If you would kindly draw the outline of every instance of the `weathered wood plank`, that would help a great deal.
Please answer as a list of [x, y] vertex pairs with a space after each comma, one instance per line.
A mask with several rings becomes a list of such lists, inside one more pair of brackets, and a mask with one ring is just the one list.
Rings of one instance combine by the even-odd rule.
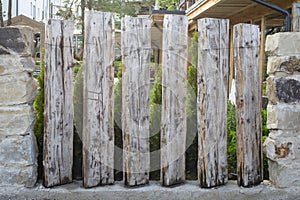
[[263, 17], [261, 17], [260, 34], [261, 32], [260, 39], [260, 45], [261, 43], [260, 48], [260, 82], [261, 86], [263, 84], [263, 80], [265, 68], [266, 63], [265, 60], [265, 37], [266, 23], [266, 19], [263, 15]]
[[235, 74], [234, 71], [234, 54], [233, 37], [233, 25], [230, 25], [230, 44], [229, 61], [229, 82], [228, 86], [229, 84], [229, 89], [228, 93], [230, 94], [232, 90], [232, 87], [233, 79], [235, 79], [234, 74]]
[[198, 63], [197, 70], [198, 74], [197, 78], [198, 86], [198, 96], [197, 100], [198, 122], [198, 179], [200, 186], [208, 188], [226, 184], [228, 180], [227, 159], [227, 103], [228, 81], [229, 59], [229, 20], [205, 18], [198, 20], [199, 37], [198, 40]]
[[125, 185], [130, 186], [135, 186], [147, 184], [149, 182], [150, 160], [149, 134], [150, 106], [150, 101], [149, 97], [150, 91], [150, 65], [151, 43], [151, 26], [150, 19], [146, 18], [124, 18], [122, 21], [122, 57], [123, 61], [122, 70], [122, 119], [123, 141], [123, 177]]
[[186, 103], [187, 81], [187, 56], [188, 44], [187, 40], [188, 36], [187, 29], [188, 31], [188, 21], [186, 16], [170, 15], [165, 15], [164, 19], [163, 42], [162, 82], [162, 108], [161, 131], [161, 182], [163, 186], [168, 186], [184, 182], [185, 180], [185, 160], [186, 126]]
[[114, 184], [114, 118], [113, 114], [114, 104], [114, 69], [113, 65], [114, 57], [114, 15], [111, 13], [107, 13], [91, 11], [87, 11], [85, 14], [85, 33], [84, 56], [84, 70], [83, 109], [83, 175], [84, 187], [91, 187], [99, 185]]
[[234, 54], [234, 58], [236, 77], [236, 115], [237, 125], [236, 130], [237, 138], [237, 163], [238, 185], [247, 187], [258, 184], [263, 180], [262, 161], [262, 150], [261, 131], [262, 127], [261, 114], [261, 96], [260, 73], [259, 74], [260, 66], [260, 32], [258, 26], [246, 24], [239, 24], [234, 26], [234, 43], [235, 49]]
[[53, 20], [49, 20], [46, 29], [46, 44], [45, 67], [45, 117], [44, 140], [44, 148], [43, 153], [44, 161], [44, 172], [45, 176], [44, 185], [47, 187], [68, 183], [72, 181], [73, 149], [73, 77], [73, 39], [74, 23], [70, 21]]

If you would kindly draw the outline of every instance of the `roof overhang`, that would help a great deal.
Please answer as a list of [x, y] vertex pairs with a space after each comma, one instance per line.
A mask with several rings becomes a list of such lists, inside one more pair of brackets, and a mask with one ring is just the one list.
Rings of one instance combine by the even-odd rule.
[[[198, 19], [207, 17], [216, 18], [230, 19], [231, 24], [234, 24], [253, 21], [262, 19], [261, 17], [270, 15], [276, 13], [276, 11], [258, 4], [250, 0], [199, 0], [191, 7], [185, 12], [188, 17], [189, 21], [190, 29], [195, 26]], [[265, 1], [283, 8], [288, 9], [292, 7], [292, 3], [296, 0], [267, 0]]]

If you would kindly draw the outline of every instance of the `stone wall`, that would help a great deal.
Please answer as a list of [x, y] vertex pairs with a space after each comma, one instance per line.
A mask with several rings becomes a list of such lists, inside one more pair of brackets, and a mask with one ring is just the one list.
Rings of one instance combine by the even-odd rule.
[[267, 125], [271, 132], [265, 144], [267, 156], [269, 160], [269, 170], [270, 180], [275, 186], [280, 188], [300, 186], [300, 181], [299, 177], [300, 171], [300, 33], [294, 33], [279, 33], [269, 36], [268, 37], [266, 43], [266, 51], [269, 57], [268, 60], [268, 67], [267, 71], [269, 75], [267, 82], [267, 94], [269, 101], [268, 108], [267, 106], [268, 114]]
[[37, 90], [37, 85], [32, 76], [34, 69], [34, 63], [31, 54], [33, 47], [33, 31], [28, 27], [10, 27], [8, 28], [0, 28], [0, 115], [0, 185], [23, 185], [27, 187], [31, 187], [35, 184], [37, 177], [37, 152], [36, 141], [33, 132], [33, 128], [35, 120], [35, 115], [33, 107], [33, 102], [35, 98]]

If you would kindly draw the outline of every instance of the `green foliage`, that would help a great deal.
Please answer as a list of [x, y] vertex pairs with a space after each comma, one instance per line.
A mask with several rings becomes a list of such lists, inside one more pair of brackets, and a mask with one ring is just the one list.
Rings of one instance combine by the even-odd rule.
[[197, 66], [198, 60], [198, 33], [196, 30], [192, 35], [191, 42], [191, 46], [189, 50], [191, 54], [191, 63], [193, 66]]
[[36, 111], [36, 121], [34, 127], [34, 133], [37, 140], [38, 150], [38, 164], [39, 178], [41, 178], [43, 169], [42, 161], [43, 155], [43, 146], [44, 126], [44, 114], [43, 116], [44, 110], [44, 61], [43, 63], [45, 51], [43, 51], [42, 54], [42, 64], [41, 71], [38, 77], [38, 93], [36, 98], [34, 102], [34, 107]]
[[193, 180], [197, 179], [197, 173], [198, 151], [198, 143], [197, 120], [197, 97], [196, 99], [197, 93], [197, 64], [198, 50], [197, 52], [198, 44], [198, 34], [194, 33], [191, 39], [191, 46], [189, 50], [190, 52], [192, 61], [191, 62], [192, 65], [188, 67], [187, 72], [188, 87], [187, 88], [187, 101], [186, 105], [187, 113], [187, 139], [186, 143], [187, 147], [186, 154], [186, 174], [187, 178]]
[[[122, 148], [122, 132], [120, 131], [122, 127], [121, 128], [122, 123], [121, 121], [122, 115], [121, 117], [122, 105], [122, 62], [120, 61], [115, 61], [114, 64], [115, 68], [118, 68], [118, 72], [117, 77], [118, 75], [118, 80], [115, 84], [114, 89], [114, 109], [115, 127], [115, 132], [116, 130], [118, 134], [115, 134], [118, 138], [115, 139], [115, 142], [118, 147]], [[118, 135], [119, 134], [121, 135]]]
[[65, 19], [77, 20], [79, 24], [82, 24], [80, 17], [76, 16], [73, 9], [71, 8], [75, 8], [75, 10], [79, 10], [79, 8], [83, 6], [86, 7], [90, 7], [95, 10], [99, 11], [116, 13], [119, 17], [130, 16], [136, 16], [137, 12], [143, 7], [149, 7], [154, 4], [154, 0], [129, 1], [119, 0], [107, 1], [109, 0], [99, 0], [89, 1], [87, 2], [83, 5], [81, 5], [81, 1], [77, 0], [65, 0], [64, 2], [64, 6], [58, 10], [59, 11], [55, 14]]
[[76, 20], [76, 17], [74, 12], [73, 11], [73, 7], [75, 6], [77, 10], [79, 7], [79, 3], [81, 3], [77, 0], [65, 0], [64, 3], [64, 4], [63, 8], [61, 8], [57, 11], [56, 15], [59, 16], [64, 19]]
[[74, 76], [76, 77], [79, 71], [82, 67], [82, 62], [78, 63], [79, 62], [74, 62], [76, 63], [74, 67]]
[[154, 1], [153, 0], [147, 1], [148, 0], [136, 1], [130, 1], [130, 2], [122, 0], [106, 1], [108, 0], [99, 0], [95, 1], [93, 6], [95, 10], [103, 11], [108, 12], [112, 12], [116, 13], [121, 17], [123, 17], [127, 15], [130, 16], [136, 16], [138, 10], [140, 10], [142, 6], [149, 6], [153, 5]]
[[266, 96], [266, 82], [263, 82], [262, 89], [262, 95], [265, 96]]
[[161, 9], [172, 10], [177, 10], [178, 8], [178, 0], [158, 0], [159, 4], [159, 6]]
[[236, 170], [237, 165], [236, 148], [236, 114], [235, 105], [234, 105], [229, 102], [227, 104], [227, 144], [228, 164], [228, 170], [229, 178], [232, 179], [234, 178], [237, 173], [237, 168]]
[[84, 76], [83, 78], [84, 71], [84, 67], [81, 65], [79, 65], [75, 71], [75, 67], [73, 72], [77, 71], [75, 78], [74, 91], [73, 99], [74, 103], [74, 122], [77, 132], [76, 130], [76, 134], [79, 134], [79, 137], [82, 138], [82, 134], [83, 120], [82, 118], [83, 114], [83, 82]]
[[[267, 120], [267, 110], [263, 109], [262, 112], [262, 142], [264, 143], [267, 138], [269, 134], [269, 129], [268, 129], [266, 124]], [[266, 155], [263, 155], [263, 173], [264, 179], [269, 179], [268, 163], [268, 159], [267, 159]]]
[[[156, 74], [155, 80], [150, 92], [150, 144], [150, 152], [152, 152], [156, 151], [160, 149], [160, 134], [161, 114], [162, 94], [162, 66], [160, 65], [159, 64]], [[158, 170], [150, 172], [150, 178], [153, 180], [159, 180], [160, 178], [160, 170]], [[160, 158], [151, 158], [150, 163], [155, 162], [152, 160], [160, 160]]]
[[[115, 140], [115, 144], [118, 148], [123, 149], [122, 127], [122, 120], [121, 122], [122, 115], [121, 117], [122, 111], [122, 62], [120, 61], [115, 61], [114, 64], [114, 68], [118, 68], [118, 72], [117, 77], [118, 75], [118, 80], [114, 86], [114, 130]], [[118, 156], [115, 156], [115, 165], [120, 165], [115, 167], [119, 168], [117, 169], [122, 169], [123, 158]], [[123, 177], [122, 175], [123, 175], [122, 171], [115, 170], [115, 179], [121, 181]]]
[[160, 104], [161, 106], [162, 102], [162, 69], [160, 65], [156, 74], [155, 81], [153, 87], [150, 92], [150, 98], [151, 104]]
[[198, 142], [197, 121], [197, 100], [196, 96], [197, 92], [197, 70], [195, 66], [190, 66], [188, 67], [187, 76], [188, 81], [187, 94], [187, 100], [186, 105], [187, 113], [187, 131], [186, 148], [187, 146], [186, 155], [186, 175], [188, 179], [196, 180], [197, 178], [197, 173], [198, 151]]

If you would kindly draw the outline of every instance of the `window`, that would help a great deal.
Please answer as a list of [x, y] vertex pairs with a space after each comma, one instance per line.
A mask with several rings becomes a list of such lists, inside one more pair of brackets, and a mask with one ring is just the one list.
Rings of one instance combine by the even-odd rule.
[[33, 16], [33, 5], [31, 1], [30, 6], [30, 15]]
[[33, 19], [36, 19], [36, 7], [37, 6], [33, 5]]

